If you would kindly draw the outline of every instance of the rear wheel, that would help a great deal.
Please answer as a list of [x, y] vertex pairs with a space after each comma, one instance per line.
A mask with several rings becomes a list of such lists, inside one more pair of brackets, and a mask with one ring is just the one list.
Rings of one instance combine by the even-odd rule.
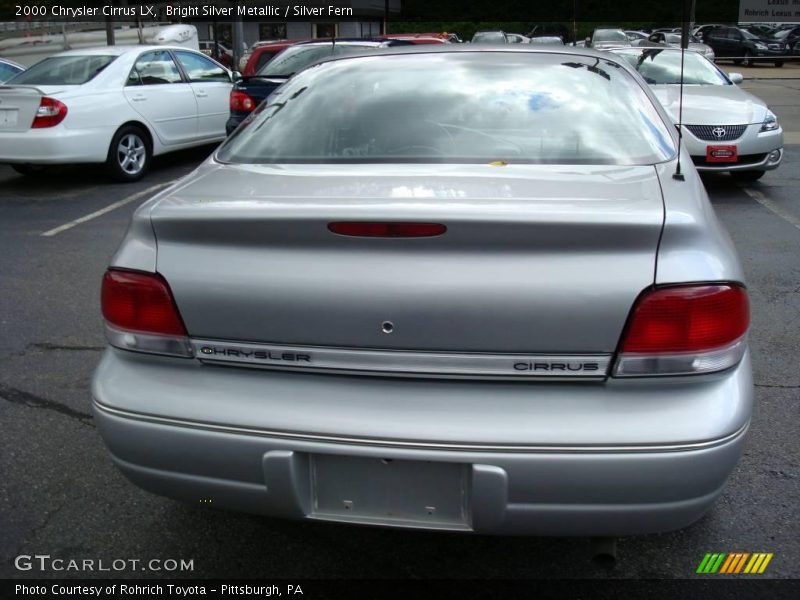
[[45, 168], [43, 165], [27, 164], [12, 164], [11, 167], [18, 173], [25, 176], [34, 176], [39, 174], [43, 172]]
[[743, 182], [752, 182], [757, 180], [764, 176], [765, 171], [751, 170], [747, 170], [745, 171], [733, 171], [730, 173], [733, 178], [738, 181]]
[[130, 125], [120, 128], [115, 135], [110, 145], [106, 165], [108, 172], [114, 179], [124, 182], [131, 182], [139, 180], [146, 173], [149, 168], [152, 156], [152, 150], [149, 138], [139, 126]]
[[747, 67], [752, 67], [753, 65], [753, 61], [752, 54], [749, 50], [745, 50], [743, 56], [742, 63], [741, 61], [742, 66]]

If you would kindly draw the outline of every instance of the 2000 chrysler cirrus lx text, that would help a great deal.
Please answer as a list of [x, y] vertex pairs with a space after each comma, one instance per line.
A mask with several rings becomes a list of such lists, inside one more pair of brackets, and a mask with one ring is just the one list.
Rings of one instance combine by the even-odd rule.
[[685, 149], [677, 178], [678, 132], [646, 84], [624, 58], [595, 51], [506, 46], [400, 50], [331, 59], [305, 69], [270, 96], [221, 148], [194, 172], [140, 207], [102, 283], [102, 305], [110, 347], [104, 354], [93, 381], [95, 420], [116, 464], [134, 483], [153, 492], [191, 501], [209, 497], [215, 506], [292, 518], [488, 533], [614, 536], [674, 529], [691, 524], [711, 506], [737, 462], [751, 415], [752, 381], [747, 347], [748, 303], [741, 268]]

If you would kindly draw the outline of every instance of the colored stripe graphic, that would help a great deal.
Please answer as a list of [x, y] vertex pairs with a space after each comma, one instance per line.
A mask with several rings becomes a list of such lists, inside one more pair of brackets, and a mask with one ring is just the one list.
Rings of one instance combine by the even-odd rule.
[[764, 573], [769, 563], [772, 559], [774, 555], [773, 553], [756, 553], [739, 552], [735, 553], [706, 553], [698, 567], [696, 572], [700, 574], [760, 574]]

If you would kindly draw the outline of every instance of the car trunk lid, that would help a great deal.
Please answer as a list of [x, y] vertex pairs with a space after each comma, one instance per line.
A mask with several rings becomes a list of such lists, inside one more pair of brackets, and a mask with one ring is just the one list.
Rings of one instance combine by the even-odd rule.
[[[590, 354], [614, 352], [632, 303], [643, 289], [653, 284], [656, 252], [663, 221], [663, 202], [653, 166], [453, 165], [348, 165], [224, 166], [206, 165], [191, 182], [156, 203], [150, 215], [158, 242], [158, 271], [168, 280], [191, 338], [286, 345], [294, 352], [303, 347], [358, 348], [429, 352]], [[413, 238], [354, 237], [331, 233], [329, 223], [340, 222], [414, 222], [444, 224], [443, 235]]]

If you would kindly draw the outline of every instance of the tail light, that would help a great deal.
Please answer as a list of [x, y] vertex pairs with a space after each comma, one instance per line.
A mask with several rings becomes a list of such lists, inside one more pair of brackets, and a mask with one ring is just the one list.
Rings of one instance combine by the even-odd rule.
[[743, 287], [733, 284], [702, 284], [656, 288], [641, 295], [631, 313], [621, 344], [614, 372], [615, 376], [639, 376], [707, 373], [726, 369], [740, 362], [746, 348], [745, 338], [749, 325], [749, 308], [747, 294]]
[[234, 90], [230, 92], [229, 105], [231, 111], [240, 112], [252, 112], [256, 107], [256, 101], [248, 95], [240, 91]]
[[62, 102], [56, 99], [48, 97], [42, 97], [31, 127], [34, 128], [47, 128], [55, 126], [62, 122], [66, 116], [68, 111], [67, 106]]
[[107, 338], [111, 345], [123, 349], [144, 352], [182, 356], [192, 356], [186, 330], [167, 282], [159, 274], [110, 269], [105, 273], [102, 284], [101, 299], [102, 312], [105, 320]]

